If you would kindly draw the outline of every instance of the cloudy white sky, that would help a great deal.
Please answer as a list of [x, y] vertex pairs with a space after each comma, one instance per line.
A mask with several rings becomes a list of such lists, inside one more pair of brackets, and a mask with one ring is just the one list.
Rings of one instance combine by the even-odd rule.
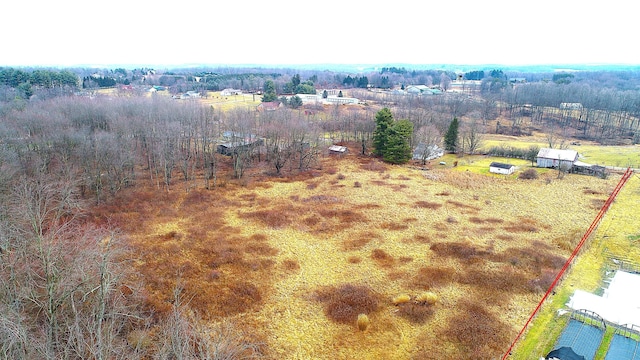
[[486, 0], [408, 1], [306, 0], [174, 0], [170, 1], [128, 0], [18, 0], [2, 5], [0, 66], [151, 65], [209, 64], [386, 64], [395, 63], [418, 64], [593, 64], [597, 63], [640, 64], [640, 52], [635, 39], [638, 30], [636, 13], [628, 0], [618, 0], [579, 2], [559, 0], [516, 1]]

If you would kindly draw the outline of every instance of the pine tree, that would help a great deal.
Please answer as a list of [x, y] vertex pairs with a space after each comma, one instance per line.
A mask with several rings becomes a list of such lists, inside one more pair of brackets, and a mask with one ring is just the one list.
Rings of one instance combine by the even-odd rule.
[[382, 156], [385, 148], [387, 144], [387, 136], [388, 138], [387, 130], [393, 122], [393, 116], [391, 112], [388, 108], [383, 108], [377, 113], [375, 118], [376, 126], [373, 136], [374, 150], [374, 155]]
[[410, 142], [413, 132], [413, 124], [408, 120], [399, 120], [392, 123], [390, 127], [387, 130], [387, 143], [383, 153], [383, 160], [395, 164], [402, 164], [408, 162], [412, 157], [412, 151]]
[[263, 96], [262, 101], [265, 102], [271, 102], [277, 100], [277, 96], [275, 87], [275, 83], [271, 80], [266, 80], [263, 86]]
[[455, 117], [450, 124], [447, 132], [444, 138], [445, 150], [449, 152], [456, 152], [458, 145], [458, 133], [459, 125], [457, 117]]

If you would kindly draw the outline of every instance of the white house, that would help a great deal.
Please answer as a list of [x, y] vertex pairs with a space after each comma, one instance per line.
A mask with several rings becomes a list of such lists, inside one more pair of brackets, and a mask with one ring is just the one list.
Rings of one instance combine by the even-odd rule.
[[492, 173], [508, 175], [512, 174], [515, 170], [516, 169], [515, 165], [507, 164], [506, 163], [492, 162], [490, 165], [489, 169], [490, 173]]

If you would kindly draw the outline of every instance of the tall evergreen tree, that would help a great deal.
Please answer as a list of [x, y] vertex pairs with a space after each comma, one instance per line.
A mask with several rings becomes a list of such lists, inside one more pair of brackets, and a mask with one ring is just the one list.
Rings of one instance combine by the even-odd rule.
[[375, 155], [382, 156], [385, 148], [387, 144], [387, 139], [388, 135], [387, 130], [393, 122], [393, 116], [391, 112], [388, 108], [384, 108], [377, 112], [375, 117], [376, 127], [373, 135], [374, 151], [373, 151]]
[[277, 100], [277, 96], [275, 87], [275, 83], [271, 80], [266, 80], [263, 86], [263, 96], [262, 101], [265, 102], [271, 102]]
[[459, 123], [457, 117], [455, 117], [450, 124], [447, 132], [444, 138], [445, 150], [449, 152], [456, 152], [458, 145], [458, 137]]
[[390, 127], [387, 130], [387, 143], [383, 153], [383, 160], [395, 164], [402, 164], [408, 162], [412, 157], [412, 151], [410, 142], [413, 132], [413, 123], [408, 120], [399, 120], [392, 123]]

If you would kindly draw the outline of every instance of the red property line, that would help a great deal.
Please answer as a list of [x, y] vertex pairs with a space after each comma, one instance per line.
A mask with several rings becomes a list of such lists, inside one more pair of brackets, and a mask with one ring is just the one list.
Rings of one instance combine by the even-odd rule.
[[530, 316], [527, 321], [502, 358], [504, 360], [510, 355], [513, 348], [543, 304], [564, 274], [567, 269], [571, 264], [573, 260], [580, 250], [583, 245], [598, 225], [600, 221], [628, 179], [632, 176], [633, 172], [630, 167], [627, 169], [596, 217], [577, 245], [569, 258], [568, 258], [563, 267], [559, 272], [551, 285]]

